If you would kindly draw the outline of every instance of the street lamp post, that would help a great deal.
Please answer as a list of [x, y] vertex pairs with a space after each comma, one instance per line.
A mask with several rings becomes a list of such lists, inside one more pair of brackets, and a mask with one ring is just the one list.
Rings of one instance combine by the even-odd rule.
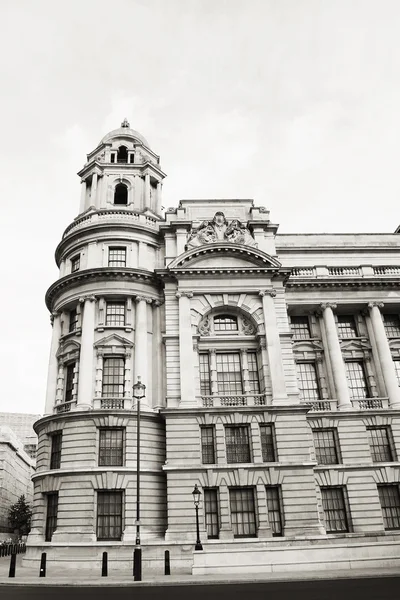
[[137, 462], [136, 475], [137, 479], [136, 496], [136, 537], [134, 553], [134, 581], [142, 581], [142, 554], [140, 538], [140, 401], [145, 395], [146, 386], [140, 382], [140, 376], [138, 376], [138, 380], [136, 384], [133, 385], [133, 396], [137, 402], [136, 406], [137, 414]]
[[196, 483], [194, 489], [192, 493], [196, 512], [196, 531], [197, 537], [195, 546], [195, 550], [197, 551], [199, 550], [203, 550], [203, 549], [200, 538], [199, 523], [199, 517], [198, 512], [201, 494], [200, 489], [199, 491], [198, 487]]

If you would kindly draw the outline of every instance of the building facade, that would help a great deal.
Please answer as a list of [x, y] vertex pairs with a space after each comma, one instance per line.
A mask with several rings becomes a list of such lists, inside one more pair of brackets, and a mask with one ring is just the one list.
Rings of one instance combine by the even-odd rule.
[[[400, 451], [400, 251], [398, 234], [310, 234], [280, 235], [267, 210], [248, 200], [184, 200], [162, 215], [161, 198], [164, 175], [158, 158], [145, 139], [125, 122], [103, 138], [79, 173], [82, 188], [79, 214], [65, 231], [55, 253], [60, 275], [45, 295], [53, 326], [45, 416], [34, 425], [39, 438], [33, 520], [26, 560], [37, 561], [44, 550], [51, 561], [92, 566], [106, 548], [112, 561], [122, 566], [130, 560], [135, 542], [136, 460], [136, 405], [131, 388], [139, 375], [147, 390], [141, 409], [141, 529], [145, 566], [159, 568], [164, 549], [169, 549], [176, 566], [197, 573], [252, 570], [397, 564], [400, 559], [399, 455]], [[202, 494], [199, 512], [203, 551], [193, 551], [196, 533], [192, 491], [196, 483]]]

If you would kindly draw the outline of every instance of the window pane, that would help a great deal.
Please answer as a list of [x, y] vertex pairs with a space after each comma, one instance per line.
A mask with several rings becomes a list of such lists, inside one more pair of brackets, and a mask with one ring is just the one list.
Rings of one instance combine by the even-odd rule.
[[46, 522], [45, 541], [51, 541], [52, 536], [57, 527], [58, 500], [58, 492], [55, 493], [47, 494], [47, 507]]
[[200, 391], [201, 395], [210, 395], [211, 393], [210, 381], [209, 358], [209, 354], [199, 354], [199, 363], [200, 385]]
[[254, 492], [253, 488], [232, 488], [229, 490], [230, 494], [230, 498], [231, 518], [234, 537], [256, 537], [256, 520], [255, 515]]
[[124, 391], [124, 380], [125, 362], [123, 358], [104, 358], [103, 365], [103, 373], [102, 396], [105, 397], [123, 397]]
[[388, 338], [393, 338], [400, 337], [400, 320], [399, 315], [395, 314], [384, 314], [383, 317], [386, 334]]
[[71, 273], [73, 273], [80, 270], [80, 255], [77, 256], [71, 259]]
[[394, 359], [394, 364], [397, 377], [398, 383], [400, 386], [400, 360], [398, 359]]
[[239, 353], [219, 353], [216, 355], [217, 371], [218, 393], [229, 395], [239, 395], [243, 393], [242, 380], [242, 374], [241, 370], [240, 357]]
[[320, 464], [338, 464], [338, 456], [336, 438], [334, 429], [314, 429], [313, 432], [315, 449], [317, 462]]
[[73, 396], [74, 379], [76, 363], [75, 362], [73, 363], [68, 365], [66, 370], [65, 385], [65, 401], [67, 402], [72, 400]]
[[202, 426], [201, 429], [201, 435], [202, 457], [202, 464], [215, 464], [215, 433], [214, 426]]
[[384, 528], [387, 530], [400, 529], [400, 497], [398, 484], [393, 484], [391, 485], [378, 485], [378, 491], [383, 514]]
[[97, 494], [98, 505], [97, 510], [97, 538], [102, 540], [109, 539], [120, 540], [122, 532], [122, 492], [100, 491]]
[[109, 258], [108, 265], [111, 267], [126, 267], [126, 247], [109, 247]]
[[222, 332], [231, 331], [237, 331], [238, 329], [237, 319], [238, 318], [226, 315], [222, 315], [214, 318], [214, 331], [217, 332], [224, 331]]
[[278, 536], [282, 536], [283, 532], [282, 523], [281, 509], [280, 496], [280, 486], [266, 486], [267, 506], [269, 523], [274, 537]]
[[372, 459], [375, 462], [389, 462], [393, 461], [392, 442], [391, 433], [387, 427], [367, 427], [368, 436]]
[[75, 331], [77, 329], [78, 323], [78, 315], [76, 309], [74, 309], [69, 312], [69, 332]]
[[369, 392], [365, 375], [363, 364], [361, 361], [357, 361], [353, 362], [345, 362], [346, 371], [350, 394], [351, 399], [369, 398]]
[[262, 453], [262, 458], [263, 462], [275, 462], [276, 460], [275, 454], [273, 426], [269, 424], [261, 425], [260, 426], [261, 443]]
[[292, 316], [290, 319], [291, 330], [293, 334], [293, 340], [311, 339], [311, 334], [309, 324], [309, 320], [307, 316]]
[[308, 401], [306, 400], [314, 401], [320, 399], [320, 395], [318, 382], [316, 370], [314, 363], [296, 363], [297, 370], [298, 376], [298, 381], [300, 396], [301, 400]]
[[107, 302], [106, 307], [106, 325], [111, 326], [125, 326], [125, 302]]
[[353, 338], [358, 336], [357, 328], [354, 316], [350, 315], [338, 315], [338, 321], [337, 325], [339, 338]]
[[122, 466], [124, 463], [124, 429], [109, 428], [111, 429], [100, 429], [99, 444], [99, 466]]
[[217, 489], [210, 489], [204, 488], [204, 498], [205, 520], [207, 535], [209, 539], [217, 539], [219, 536], [219, 522], [218, 499], [218, 493]]
[[227, 463], [247, 463], [251, 461], [250, 452], [249, 431], [248, 426], [226, 426], [225, 430], [226, 436], [226, 443]]
[[326, 531], [329, 533], [345, 532], [349, 531], [343, 488], [339, 487], [323, 487], [321, 490], [322, 501], [325, 518]]
[[50, 469], [59, 469], [61, 462], [61, 452], [62, 436], [62, 432], [56, 432], [51, 435], [51, 446], [50, 465]]
[[257, 362], [257, 352], [247, 352], [248, 371], [249, 383], [249, 389], [250, 393], [254, 393], [256, 394], [260, 393], [260, 389], [259, 374]]

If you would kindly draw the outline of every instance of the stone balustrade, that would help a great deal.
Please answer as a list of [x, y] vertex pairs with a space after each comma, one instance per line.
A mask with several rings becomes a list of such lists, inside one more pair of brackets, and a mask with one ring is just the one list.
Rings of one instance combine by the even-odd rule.
[[253, 406], [265, 406], [267, 403], [265, 394], [243, 394], [239, 395], [209, 395], [200, 397], [200, 404], [204, 407], [230, 407]]
[[54, 410], [55, 414], [61, 414], [63, 413], [70, 412], [73, 407], [76, 406], [76, 401], [68, 401], [55, 405]]
[[[389, 408], [389, 402], [388, 398], [364, 398], [362, 399], [352, 399], [351, 402], [353, 409], [358, 410], [373, 410], [382, 409], [384, 410]], [[318, 400], [311, 402], [303, 402], [302, 404], [310, 407], [310, 412], [335, 411], [337, 410], [337, 400]]]
[[96, 211], [78, 218], [66, 228], [63, 235], [63, 239], [74, 232], [97, 224], [113, 222], [124, 224], [128, 223], [141, 225], [153, 229], [157, 229], [157, 219], [140, 213], [119, 209], [117, 210], [102, 210]]
[[387, 277], [400, 276], [400, 266], [375, 266], [363, 265], [361, 266], [325, 266], [303, 267], [293, 267], [291, 274], [291, 279], [312, 278], [334, 278], [349, 277], [353, 278], [374, 277]]

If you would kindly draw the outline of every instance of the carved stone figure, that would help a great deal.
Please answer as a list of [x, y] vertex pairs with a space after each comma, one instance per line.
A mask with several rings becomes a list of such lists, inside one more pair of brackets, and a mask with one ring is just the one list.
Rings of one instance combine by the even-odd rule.
[[214, 217], [210, 222], [209, 220], [203, 221], [197, 229], [192, 230], [185, 249], [194, 248], [205, 244], [225, 241], [238, 244], [248, 245], [253, 247], [257, 245], [248, 228], [237, 219], [232, 220], [229, 225], [223, 212], [219, 211], [215, 213]]

